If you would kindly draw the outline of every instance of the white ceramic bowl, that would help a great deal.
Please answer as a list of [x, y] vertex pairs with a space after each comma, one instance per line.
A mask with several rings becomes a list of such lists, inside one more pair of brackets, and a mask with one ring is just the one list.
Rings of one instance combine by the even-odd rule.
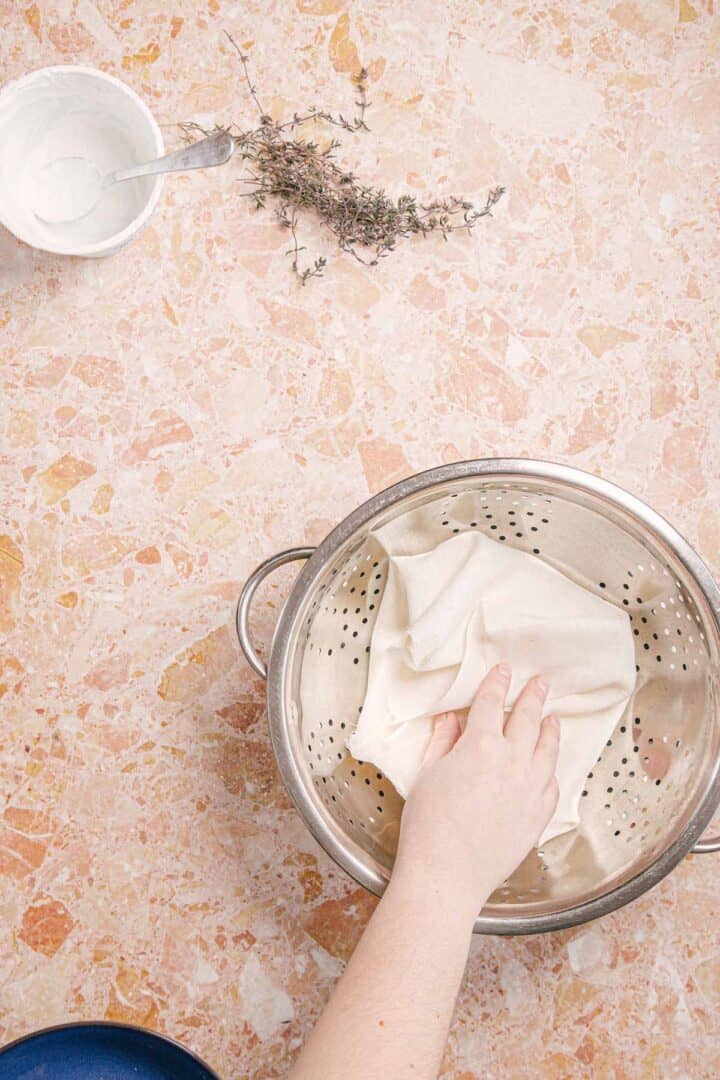
[[89, 136], [95, 141], [97, 165], [103, 173], [159, 157], [165, 152], [163, 138], [158, 124], [140, 97], [121, 81], [93, 67], [62, 65], [40, 69], [7, 84], [0, 92], [0, 223], [18, 238], [31, 246], [57, 254], [96, 257], [113, 254], [129, 242], [148, 221], [158, 202], [163, 183], [163, 176], [140, 178], [117, 185], [103, 196], [102, 205], [81, 221], [52, 225], [41, 222], [23, 200], [23, 170], [40, 167], [53, 158], [81, 154]]

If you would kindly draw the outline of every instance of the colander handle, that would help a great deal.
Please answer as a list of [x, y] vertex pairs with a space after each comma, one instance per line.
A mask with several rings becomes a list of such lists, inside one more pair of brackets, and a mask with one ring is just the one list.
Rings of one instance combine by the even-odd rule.
[[309, 559], [315, 549], [311, 547], [301, 547], [283, 551], [269, 558], [259, 565], [246, 581], [239, 598], [236, 615], [236, 625], [240, 646], [248, 662], [255, 672], [263, 678], [267, 679], [267, 666], [255, 650], [250, 637], [249, 628], [249, 617], [251, 604], [255, 593], [262, 581], [279, 567], [289, 562]]
[[720, 835], [699, 841], [691, 850], [693, 854], [700, 854], [716, 852], [720, 851]]

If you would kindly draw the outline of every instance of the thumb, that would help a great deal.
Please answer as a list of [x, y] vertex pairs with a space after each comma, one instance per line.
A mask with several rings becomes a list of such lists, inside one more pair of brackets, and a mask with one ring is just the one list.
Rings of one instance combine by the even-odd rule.
[[429, 766], [443, 757], [450, 751], [457, 741], [461, 733], [460, 725], [457, 716], [453, 711], [436, 717], [434, 723], [434, 729], [423, 759], [422, 768]]

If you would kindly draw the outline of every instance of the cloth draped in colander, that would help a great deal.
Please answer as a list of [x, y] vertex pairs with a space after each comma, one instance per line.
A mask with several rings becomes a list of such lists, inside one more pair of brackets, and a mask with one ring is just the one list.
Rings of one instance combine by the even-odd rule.
[[546, 708], [560, 720], [559, 798], [557, 810], [541, 839], [541, 844], [575, 827], [579, 820], [579, 803], [585, 779], [626, 708], [634, 690], [636, 676], [633, 637], [626, 612], [577, 584], [538, 558], [469, 531], [425, 549], [427, 538], [412, 533], [412, 515], [375, 533], [390, 558], [386, 585], [372, 637], [368, 683], [362, 713], [347, 746], [356, 758], [371, 762], [384, 772], [404, 798], [410, 791], [429, 739], [435, 713], [467, 708], [483, 675], [501, 659], [513, 665], [510, 705], [531, 675], [542, 674], [551, 686]]

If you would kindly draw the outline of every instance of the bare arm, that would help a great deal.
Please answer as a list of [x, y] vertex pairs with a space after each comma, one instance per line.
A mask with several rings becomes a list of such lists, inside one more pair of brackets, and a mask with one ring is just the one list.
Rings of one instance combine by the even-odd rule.
[[439, 1070], [454, 1005], [465, 966], [474, 919], [493, 890], [515, 869], [538, 839], [554, 811], [558, 796], [555, 774], [558, 746], [558, 724], [551, 716], [541, 720], [547, 689], [540, 680], [530, 681], [506, 723], [503, 711], [511, 677], [502, 665], [487, 675], [473, 703], [463, 735], [454, 714], [438, 718], [423, 767], [404, 809], [398, 855], [391, 882], [345, 972], [292, 1071], [292, 1080], [434, 1080]]

